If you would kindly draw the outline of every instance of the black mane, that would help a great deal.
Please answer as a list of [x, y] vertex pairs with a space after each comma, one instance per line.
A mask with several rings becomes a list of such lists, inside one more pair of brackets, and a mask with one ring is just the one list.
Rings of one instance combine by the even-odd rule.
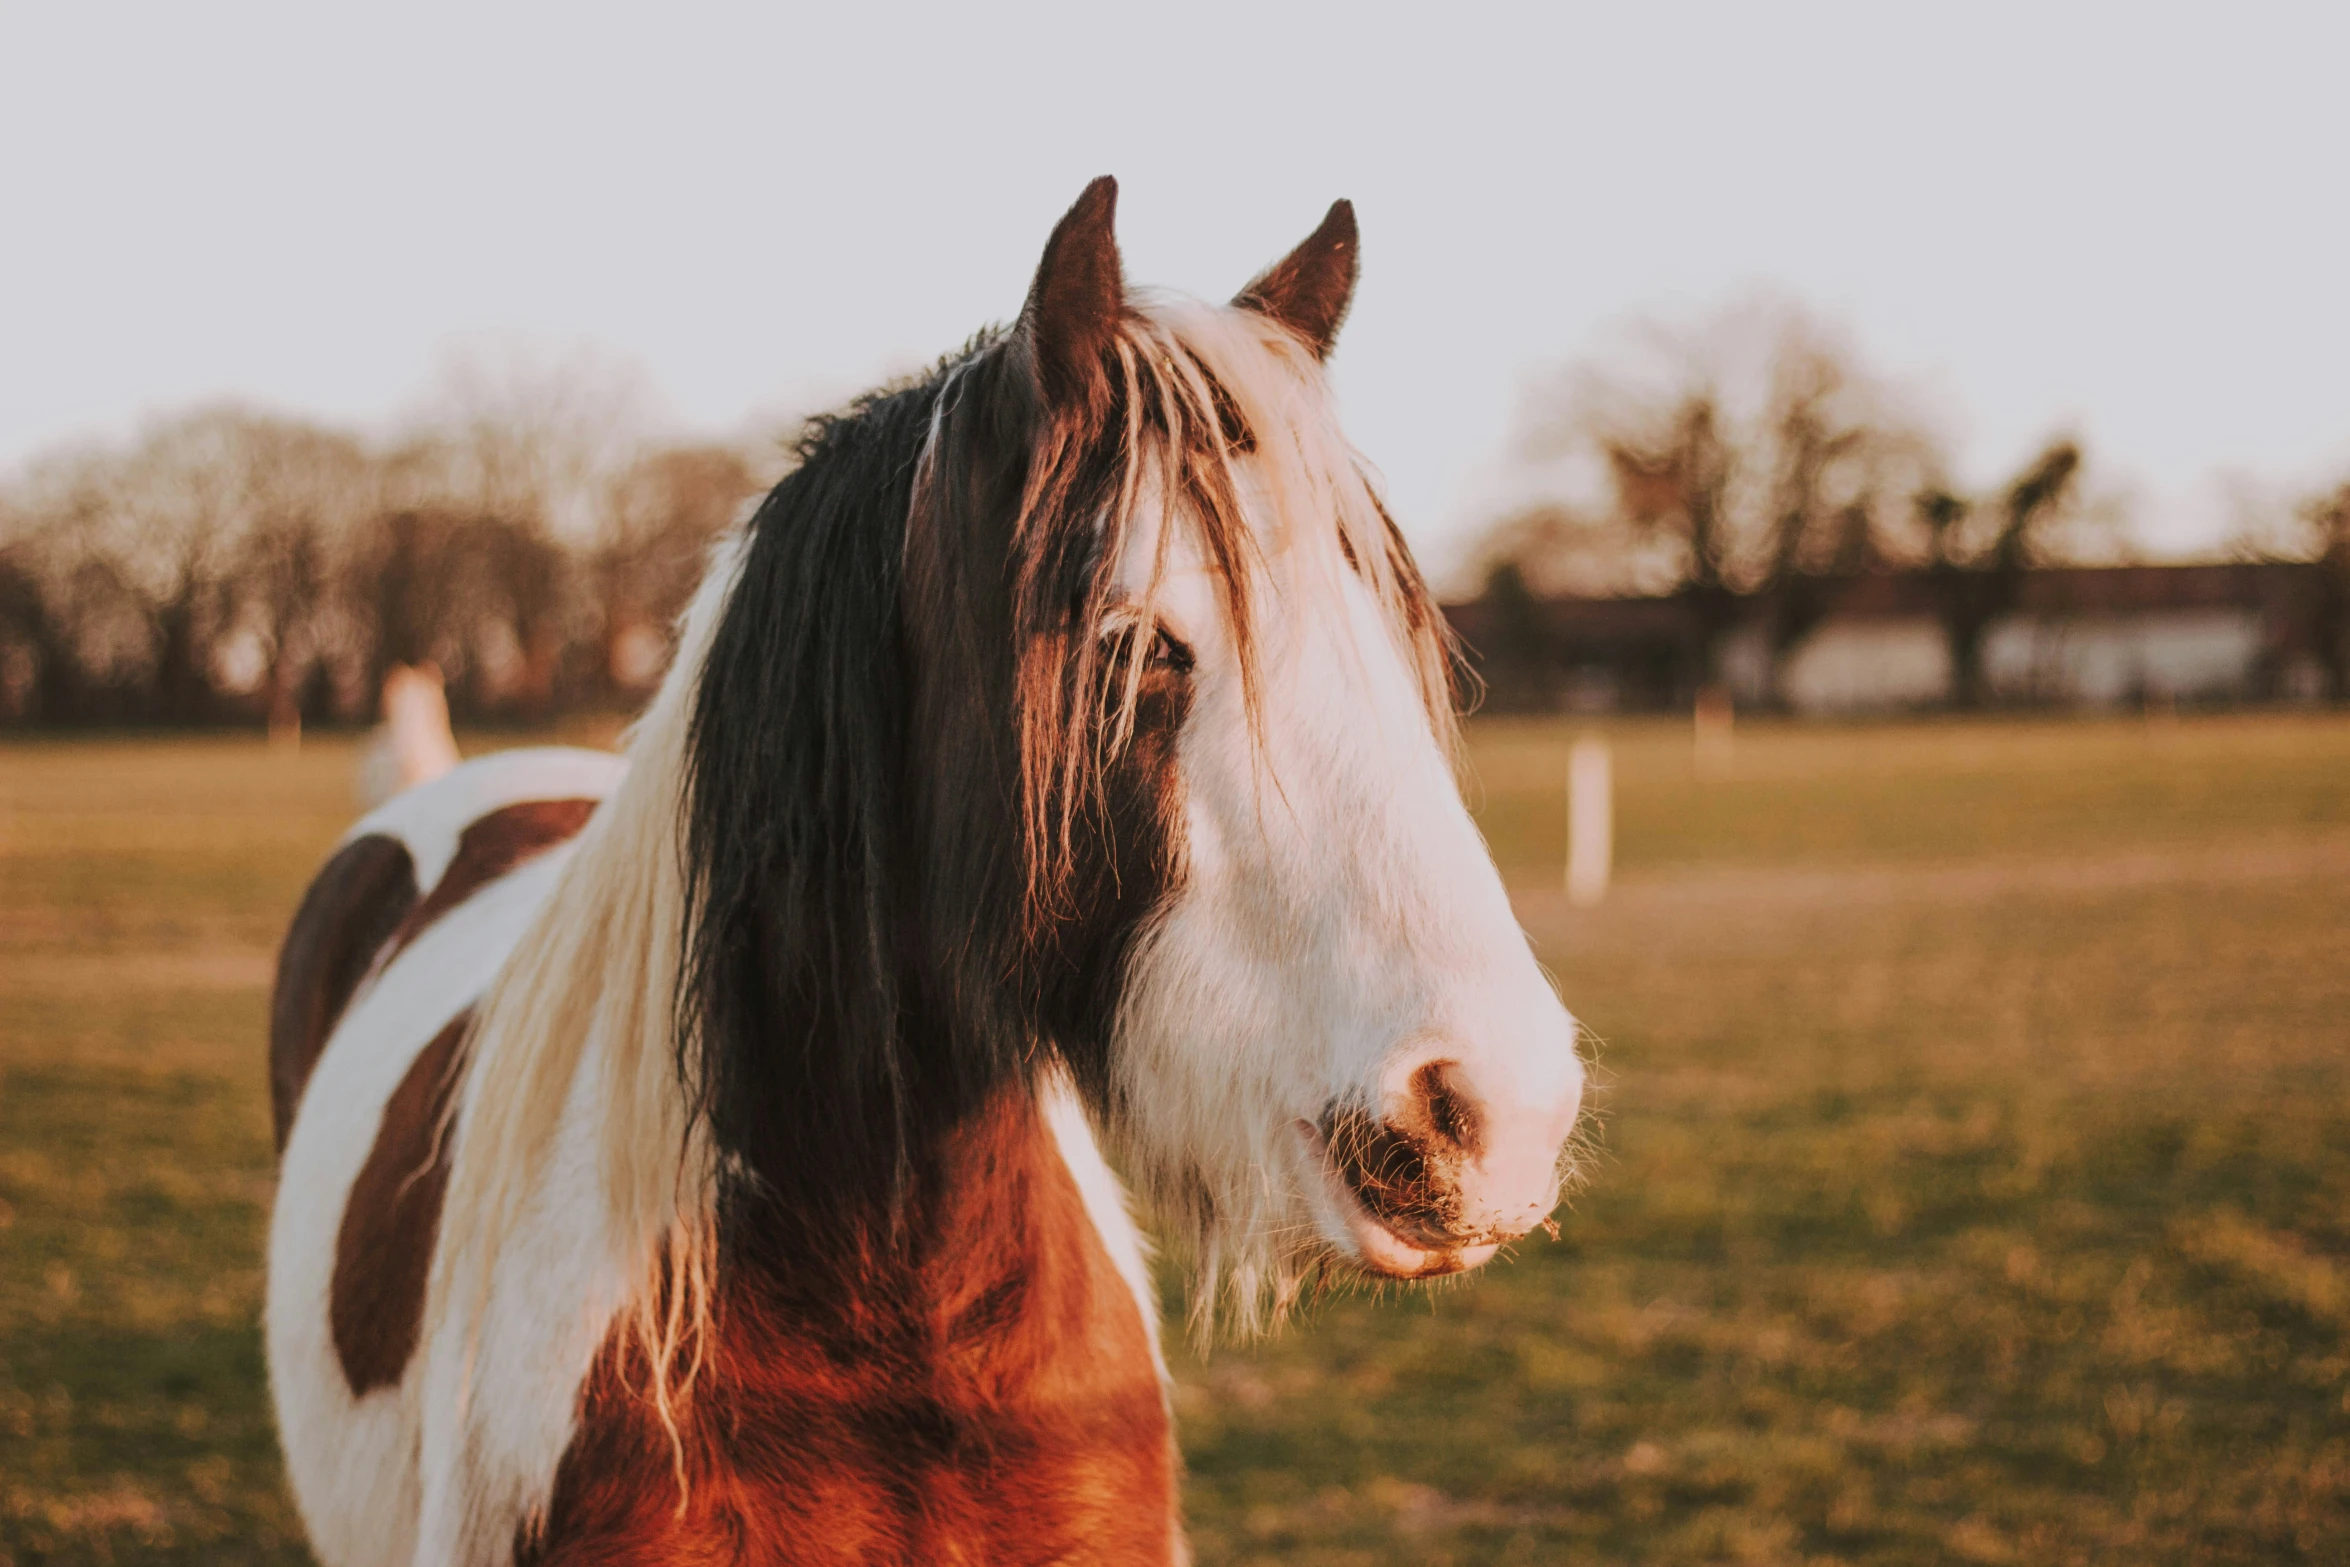
[[797, 444], [797, 463], [750, 519], [740, 572], [716, 631], [696, 697], [684, 794], [684, 858], [689, 918], [678, 1000], [681, 1073], [727, 1169], [752, 1172], [785, 1203], [805, 1208], [840, 1179], [868, 1188], [895, 1177], [917, 1067], [901, 955], [907, 906], [899, 861], [908, 825], [906, 726], [910, 682], [899, 624], [904, 536], [920, 454], [951, 363], [915, 383], [869, 395], [841, 413], [812, 421]]
[[[1118, 485], [1123, 407], [1118, 397], [1076, 420], [1042, 406], [1008, 336], [985, 336], [917, 381], [869, 395], [804, 432], [795, 468], [759, 506], [696, 695], [683, 797], [688, 924], [677, 1001], [682, 1078], [718, 1153], [731, 1208], [749, 1194], [815, 1233], [852, 1233], [860, 1217], [889, 1209], [922, 1151], [996, 1095], [1056, 1059], [1099, 1089], [1123, 953], [1176, 875], [1165, 798], [1178, 705], [1146, 691], [1140, 730], [1062, 816], [1050, 919], [1040, 919], [1025, 721], [1093, 712], [1111, 666], [1094, 643], [1106, 547], [1097, 523]], [[1054, 748], [1100, 758], [1096, 738], [1060, 725]], [[1054, 476], [1041, 515], [1032, 481], [1049, 464]]]

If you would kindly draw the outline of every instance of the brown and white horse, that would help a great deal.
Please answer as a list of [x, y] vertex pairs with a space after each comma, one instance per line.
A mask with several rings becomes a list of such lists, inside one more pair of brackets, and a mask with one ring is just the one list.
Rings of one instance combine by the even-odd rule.
[[528, 749], [462, 765], [361, 820], [314, 882], [285, 942], [271, 1024], [281, 1159], [266, 1316], [273, 1389], [293, 1488], [326, 1564], [1180, 1562], [1177, 1472], [1144, 1249], [1109, 1161], [1192, 1266], [1198, 1321], [1263, 1322], [1329, 1268], [1407, 1279], [1468, 1269], [1547, 1218], [1582, 1089], [1574, 1026], [1538, 970], [1456, 788], [1442, 623], [1329, 403], [1321, 366], [1353, 293], [1358, 248], [1348, 205], [1225, 308], [1128, 292], [1105, 178], [1056, 227], [1017, 323], [811, 427], [794, 468], [723, 548], [684, 621], [677, 661], [622, 756]]

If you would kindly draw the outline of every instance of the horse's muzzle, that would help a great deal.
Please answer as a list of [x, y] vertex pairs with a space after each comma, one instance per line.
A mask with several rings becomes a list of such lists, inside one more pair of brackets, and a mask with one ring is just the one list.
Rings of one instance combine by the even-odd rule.
[[1582, 1071], [1569, 1049], [1564, 1069], [1510, 1074], [1478, 1071], [1471, 1058], [1435, 1037], [1397, 1054], [1383, 1074], [1377, 1107], [1345, 1103], [1330, 1105], [1317, 1122], [1298, 1121], [1296, 1130], [1319, 1180], [1315, 1203], [1327, 1237], [1368, 1272], [1401, 1279], [1437, 1276], [1477, 1267], [1504, 1245], [1543, 1223], [1559, 1200], [1561, 1156], [1580, 1107]]

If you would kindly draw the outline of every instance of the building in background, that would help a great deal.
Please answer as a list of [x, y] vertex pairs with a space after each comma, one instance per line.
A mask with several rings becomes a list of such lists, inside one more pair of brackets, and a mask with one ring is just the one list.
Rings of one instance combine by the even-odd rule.
[[[1722, 685], [1740, 703], [1825, 716], [1951, 707], [1957, 701], [1949, 587], [1924, 570], [1809, 579], [1802, 590], [1817, 597], [1800, 638], [1774, 649], [1772, 629], [1789, 619], [1767, 594], [1754, 595], [1702, 670], [1696, 609], [1686, 597], [1538, 598], [1507, 574], [1496, 576], [1482, 597], [1446, 609], [1497, 711], [1661, 711], [1687, 706], [1705, 684]], [[2114, 709], [2148, 703], [2218, 705], [2345, 698], [2345, 586], [2326, 562], [2047, 567], [2024, 574], [2015, 599], [1980, 632], [1983, 699], [2003, 707]]]

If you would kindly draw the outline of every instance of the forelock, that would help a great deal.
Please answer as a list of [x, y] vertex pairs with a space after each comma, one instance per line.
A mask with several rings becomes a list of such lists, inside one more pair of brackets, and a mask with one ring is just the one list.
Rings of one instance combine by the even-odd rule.
[[[1104, 365], [1112, 393], [1092, 410], [1041, 420], [1012, 538], [1017, 718], [1031, 919], [1055, 918], [1072, 836], [1097, 798], [1103, 774], [1131, 735], [1147, 635], [1105, 647], [1097, 632], [1127, 598], [1145, 630], [1180, 534], [1214, 583], [1252, 728], [1262, 725], [1261, 616], [1275, 597], [1335, 592], [1349, 570], [1363, 579], [1418, 681], [1432, 726], [1448, 749], [1454, 741], [1456, 659], [1446, 626], [1378, 492], [1377, 477], [1341, 433], [1320, 363], [1288, 332], [1256, 313], [1144, 293], [1122, 321]], [[1144, 538], [1152, 558], [1129, 559]]]

